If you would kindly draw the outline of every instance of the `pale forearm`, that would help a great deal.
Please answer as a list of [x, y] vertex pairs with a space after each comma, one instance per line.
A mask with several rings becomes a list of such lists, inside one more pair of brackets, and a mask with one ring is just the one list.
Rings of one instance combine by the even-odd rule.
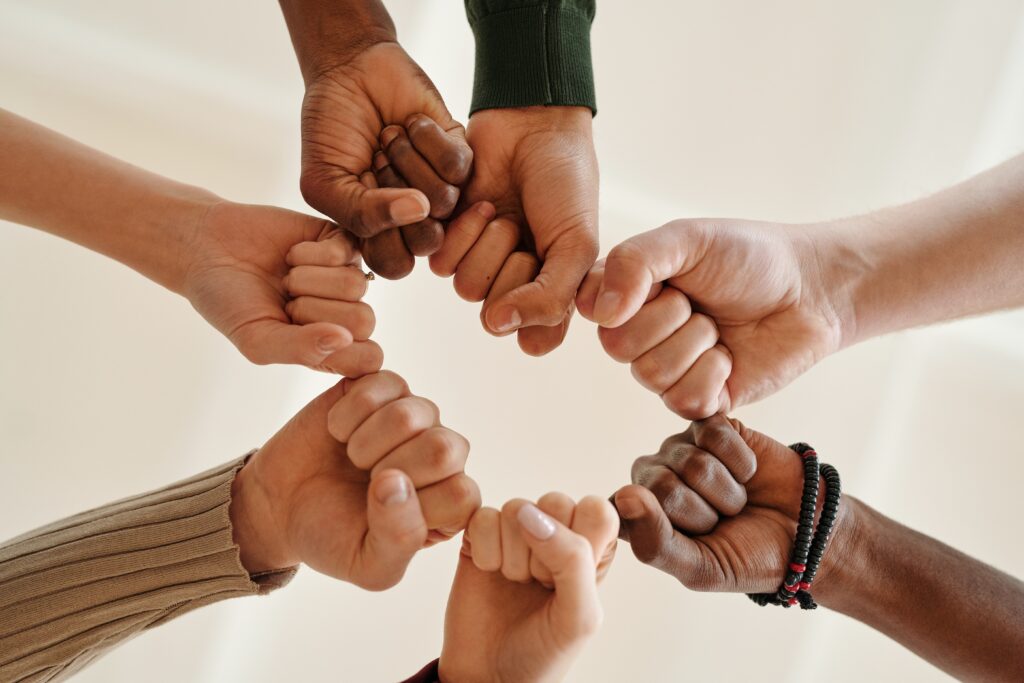
[[180, 292], [186, 269], [186, 249], [196, 225], [209, 205], [218, 200], [215, 195], [195, 187], [179, 183], [130, 165], [6, 111], [0, 110], [0, 218], [40, 229], [114, 258], [164, 286]]
[[815, 596], [822, 605], [843, 613], [883, 633], [950, 674], [964, 680], [1024, 681], [1024, 583], [929, 537], [896, 523], [855, 499], [848, 499], [850, 507], [847, 519], [851, 538], [835, 548], [842, 552], [831, 571], [815, 584]]
[[285, 18], [303, 77], [307, 84], [321, 73], [342, 63], [370, 45], [383, 41], [394, 41], [396, 37], [394, 24], [381, 0], [280, 0], [280, 5]]
[[845, 341], [849, 344], [891, 331], [1024, 305], [1024, 156], [1020, 156], [958, 185], [918, 201], [865, 216], [839, 221], [828, 233], [826, 259], [840, 275], [835, 279], [842, 298], [849, 296], [849, 323]]

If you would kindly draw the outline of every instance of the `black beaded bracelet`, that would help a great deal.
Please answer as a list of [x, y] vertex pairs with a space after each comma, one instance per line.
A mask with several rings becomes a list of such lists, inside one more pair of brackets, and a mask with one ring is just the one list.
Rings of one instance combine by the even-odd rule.
[[[776, 593], [756, 593], [747, 594], [752, 601], [761, 606], [770, 604], [788, 607], [798, 604], [804, 609], [814, 609], [818, 606], [809, 592], [819, 567], [837, 516], [841, 492], [841, 481], [837, 470], [831, 465], [819, 463], [816, 451], [806, 443], [797, 443], [789, 447], [804, 459], [804, 483], [796, 536], [785, 578]], [[825, 478], [825, 498], [821, 515], [816, 529], [812, 530], [817, 505], [819, 478]]]

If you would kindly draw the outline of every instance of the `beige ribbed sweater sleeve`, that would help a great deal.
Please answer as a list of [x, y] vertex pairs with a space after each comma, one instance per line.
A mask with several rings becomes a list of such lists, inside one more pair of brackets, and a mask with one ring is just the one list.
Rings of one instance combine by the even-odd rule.
[[288, 582], [295, 568], [250, 577], [240, 563], [238, 549], [232, 538], [229, 509], [233, 479], [246, 460], [242, 458], [159, 490], [132, 497], [51, 524], [0, 544], [0, 681], [55, 681], [70, 676], [109, 650], [137, 634], [195, 608], [232, 597], [264, 593]]

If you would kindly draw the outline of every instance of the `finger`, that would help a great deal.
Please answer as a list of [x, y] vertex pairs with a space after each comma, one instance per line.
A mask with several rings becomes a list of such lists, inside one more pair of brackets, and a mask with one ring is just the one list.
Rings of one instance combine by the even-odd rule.
[[541, 271], [535, 280], [504, 295], [490, 310], [486, 321], [489, 329], [498, 333], [533, 325], [554, 326], [563, 320], [572, 307], [578, 288], [589, 268], [595, 263], [598, 247], [597, 240], [587, 233], [581, 232], [581, 236], [564, 235], [551, 246], [544, 255], [544, 261]]
[[559, 346], [566, 337], [572, 317], [570, 312], [562, 322], [554, 326], [547, 327], [543, 326], [532, 326], [520, 328], [517, 333], [518, 345], [526, 354], [537, 357], [545, 355]]
[[698, 494], [681, 481], [677, 474], [664, 465], [657, 465], [640, 470], [633, 481], [648, 489], [655, 495], [666, 515], [676, 529], [692, 534], [706, 534], [713, 530], [719, 519], [718, 512]]
[[364, 241], [362, 248], [363, 258], [368, 268], [385, 279], [396, 280], [407, 276], [413, 269], [415, 265], [415, 259], [405, 244], [400, 231], [396, 229], [392, 229], [380, 233]]
[[469, 452], [469, 442], [461, 435], [445, 427], [435, 426], [427, 429], [417, 436], [397, 447], [376, 463], [371, 471], [371, 478], [382, 470], [395, 469], [404, 472], [418, 489], [434, 484], [464, 471]]
[[469, 539], [473, 563], [480, 570], [490, 572], [498, 571], [501, 567], [502, 558], [501, 541], [501, 522], [499, 510], [485, 507], [478, 510], [470, 521], [465, 537]]
[[456, 271], [460, 263], [482, 234], [486, 226], [495, 217], [495, 207], [489, 202], [478, 202], [463, 212], [448, 224], [443, 244], [439, 250], [430, 256], [429, 264], [432, 271], [437, 275], [444, 277], [452, 276]]
[[692, 367], [670, 388], [662, 394], [663, 401], [672, 411], [687, 419], [696, 420], [707, 418], [722, 410], [728, 410], [728, 405], [722, 405], [728, 398], [726, 384], [732, 368], [732, 357], [724, 347], [717, 345], [707, 350], [694, 362]]
[[739, 514], [746, 504], [747, 498], [745, 488], [736, 481], [731, 473], [717, 457], [696, 448], [676, 450], [670, 456], [666, 464], [679, 478], [687, 486], [720, 514], [729, 516]]
[[692, 369], [698, 359], [718, 341], [718, 328], [709, 317], [702, 314], [693, 314], [685, 324], [679, 328], [665, 341], [638, 357], [631, 365], [631, 374], [644, 387], [660, 395], [677, 383], [684, 375]]
[[326, 239], [297, 243], [290, 248], [285, 258], [286, 263], [291, 267], [302, 266], [341, 267], [356, 264], [359, 260], [359, 252], [355, 243], [347, 232], [339, 232]]
[[592, 308], [591, 319], [604, 327], [617, 327], [636, 314], [642, 305], [652, 285], [682, 273], [690, 268], [695, 257], [700, 254], [702, 241], [695, 229], [681, 228], [676, 224], [670, 224], [660, 228], [637, 235], [614, 247], [607, 256], [602, 280]]
[[285, 310], [294, 322], [301, 324], [327, 322], [346, 327], [356, 341], [366, 341], [375, 329], [375, 315], [373, 310], [368, 304], [361, 302], [340, 301], [309, 296], [300, 296], [286, 303]]
[[359, 301], [366, 293], [368, 281], [362, 270], [353, 266], [331, 267], [308, 265], [299, 265], [292, 268], [281, 282], [291, 297], [310, 296], [345, 301]]
[[570, 528], [587, 539], [591, 545], [599, 579], [605, 574], [614, 556], [614, 549], [619, 529], [619, 518], [615, 510], [608, 501], [596, 496], [586, 496], [577, 503]]
[[530, 550], [516, 517], [520, 508], [530, 504], [522, 499], [514, 499], [506, 503], [501, 509], [501, 535], [502, 557], [501, 571], [503, 576], [510, 581], [525, 583], [531, 581], [530, 566]]
[[646, 489], [637, 485], [627, 485], [615, 493], [614, 502], [621, 519], [623, 535], [628, 541], [636, 558], [642, 562], [674, 576], [687, 586], [701, 572], [703, 555], [695, 541], [675, 531], [654, 495]]
[[413, 146], [403, 127], [394, 125], [383, 129], [381, 136], [381, 142], [386, 154], [389, 164], [393, 166], [406, 184], [423, 192], [430, 203], [430, 216], [436, 219], [443, 219], [449, 217], [456, 206], [460, 193], [459, 188], [446, 182], [435, 171]]
[[630, 363], [669, 339], [674, 333], [685, 325], [691, 316], [691, 306], [687, 297], [674, 288], [664, 288], [654, 300], [644, 305], [635, 316], [619, 327], [613, 328], [598, 327], [598, 334], [604, 349], [616, 361]]
[[345, 175], [339, 178], [333, 177], [337, 170], [333, 165], [329, 170], [331, 175], [321, 176], [304, 173], [300, 185], [304, 199], [313, 207], [329, 216], [351, 233], [364, 238], [404, 225], [415, 223], [426, 218], [430, 210], [430, 204], [424, 193], [414, 189], [370, 189], [354, 175]]
[[376, 373], [380, 370], [383, 364], [383, 353], [381, 347], [375, 342], [369, 341], [355, 341], [350, 345], [328, 356], [316, 369], [337, 374], [354, 379]]
[[[551, 492], [539, 498], [536, 504], [540, 510], [567, 528], [572, 526], [576, 504], [570, 497], [563, 493], [557, 492]], [[530, 561], [530, 573], [534, 580], [549, 588], [553, 587], [553, 579], [551, 571], [536, 556], [531, 554]]]
[[540, 263], [536, 256], [528, 252], [522, 251], [515, 251], [507, 257], [493, 282], [481, 309], [481, 321], [483, 322], [490, 305], [505, 293], [521, 285], [532, 281], [540, 269]]
[[593, 634], [599, 627], [602, 620], [602, 611], [597, 594], [597, 586], [593, 552], [588, 540], [547, 515], [534, 505], [527, 503], [518, 508], [516, 518], [521, 534], [529, 548], [551, 572], [555, 590], [550, 609], [551, 627], [561, 642], [570, 641]]
[[415, 553], [423, 547], [427, 536], [427, 526], [412, 484], [404, 474], [396, 470], [387, 470], [371, 481], [368, 488], [367, 519], [368, 527], [359, 554], [354, 573], [354, 583], [370, 590], [383, 590], [398, 583]]
[[[434, 218], [429, 217], [420, 222], [401, 227], [400, 231], [403, 240], [410, 253], [415, 256], [427, 256], [438, 250], [443, 242], [444, 232], [442, 224]], [[374, 169], [375, 177], [381, 187], [403, 188], [409, 186], [397, 174], [389, 164], [386, 156], [378, 151], [374, 158]]]
[[576, 300], [576, 304], [581, 314], [589, 320], [593, 318], [593, 309], [599, 288], [604, 275], [604, 269], [605, 259], [599, 259], [590, 270], [584, 278], [577, 293]]
[[464, 128], [459, 124], [447, 131], [443, 129], [431, 118], [423, 114], [414, 114], [405, 121], [405, 128], [414, 147], [429, 163], [442, 179], [453, 185], [460, 186], [468, 180], [472, 168], [473, 152], [466, 140]]
[[438, 542], [449, 539], [465, 529], [473, 515], [480, 507], [480, 493], [476, 482], [464, 473], [460, 473], [440, 482], [418, 490], [420, 505], [423, 510], [429, 532], [428, 541]]
[[433, 402], [417, 396], [401, 397], [387, 404], [368, 417], [352, 434], [348, 442], [348, 456], [359, 469], [370, 469], [387, 454], [431, 427], [438, 424], [439, 410]]
[[334, 353], [352, 344], [353, 336], [346, 328], [329, 322], [321, 322], [305, 325], [298, 325], [278, 320], [265, 319], [245, 323], [231, 334], [230, 339], [247, 359], [256, 364], [263, 365], [274, 363], [295, 364], [315, 368]]
[[382, 371], [348, 383], [346, 393], [331, 409], [328, 416], [328, 427], [331, 435], [340, 443], [348, 443], [352, 435], [362, 423], [384, 406], [400, 398], [411, 395], [408, 385], [402, 377], [390, 371]]
[[482, 234], [459, 264], [455, 273], [454, 286], [456, 291], [463, 299], [475, 302], [484, 300], [503, 265], [516, 248], [520, 235], [519, 228], [511, 219], [499, 218], [488, 223]]
[[757, 468], [757, 456], [728, 418], [720, 414], [715, 414], [709, 418], [693, 423], [692, 427], [695, 445], [713, 456], [722, 463], [739, 483], [745, 483], [753, 477]]

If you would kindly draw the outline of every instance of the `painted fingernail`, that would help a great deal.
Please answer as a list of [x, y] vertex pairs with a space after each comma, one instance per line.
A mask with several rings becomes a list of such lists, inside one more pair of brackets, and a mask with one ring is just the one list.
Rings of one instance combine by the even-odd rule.
[[594, 312], [595, 319], [600, 323], [607, 322], [613, 318], [619, 307], [622, 297], [618, 292], [606, 290], [600, 293], [595, 301]]
[[425, 219], [429, 211], [429, 205], [418, 196], [404, 196], [393, 201], [389, 206], [390, 217], [399, 225], [406, 225]]
[[629, 520], [640, 518], [643, 514], [643, 508], [639, 501], [634, 496], [625, 496], [615, 500], [614, 504], [621, 518]]
[[522, 324], [522, 319], [520, 314], [517, 309], [510, 305], [495, 308], [488, 316], [493, 331], [500, 333], [508, 332], [517, 328]]
[[551, 518], [534, 505], [527, 503], [520, 508], [517, 514], [517, 518], [524, 529], [530, 534], [540, 540], [545, 540], [553, 536], [556, 530], [555, 524]]
[[378, 502], [385, 506], [395, 506], [406, 502], [410, 496], [408, 485], [405, 477], [397, 475], [390, 475], [377, 488], [376, 495]]

